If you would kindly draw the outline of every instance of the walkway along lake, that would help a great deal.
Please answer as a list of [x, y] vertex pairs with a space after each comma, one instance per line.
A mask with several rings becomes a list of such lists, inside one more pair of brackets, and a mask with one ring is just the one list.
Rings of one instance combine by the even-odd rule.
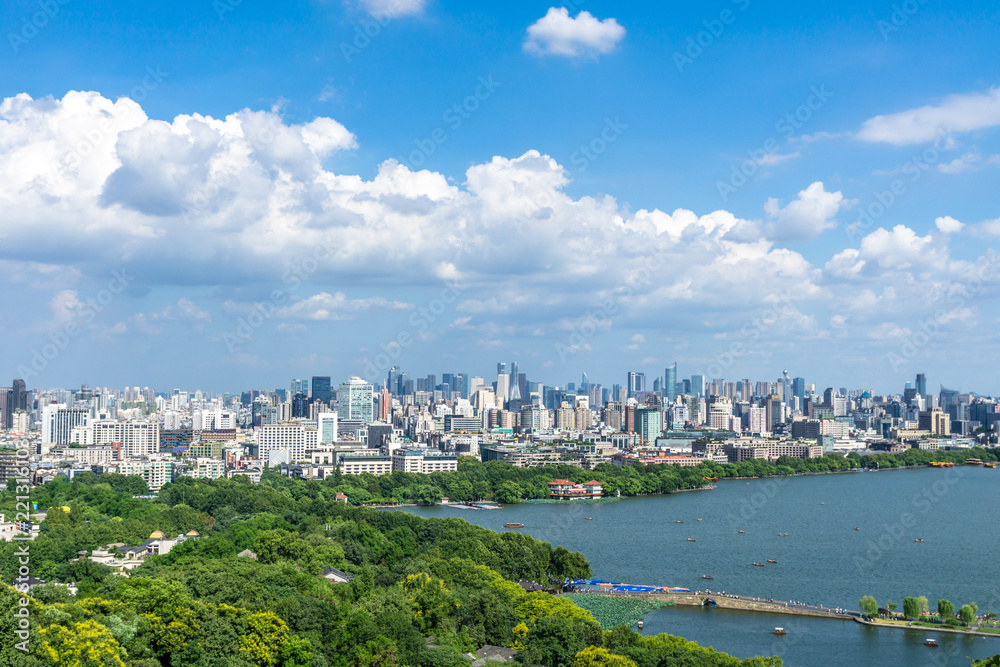
[[[589, 504], [526, 503], [491, 512], [462, 511], [445, 507], [415, 507], [402, 509], [425, 517], [456, 517], [500, 532], [508, 521], [525, 524], [519, 531], [586, 555], [598, 579], [716, 591], [857, 610], [859, 597], [870, 593], [883, 605], [890, 599], [900, 606], [907, 595], [950, 599], [957, 607], [974, 600], [982, 612], [1000, 612], [1000, 523], [994, 518], [1000, 502], [1000, 470], [958, 467], [720, 482], [716, 491], [633, 498]], [[1000, 640], [958, 636], [923, 629], [910, 631], [869, 627], [846, 621], [677, 606], [652, 612], [645, 619], [644, 633], [670, 632], [741, 657], [776, 653], [790, 665], [915, 664], [968, 666], [970, 657], [981, 658], [1000, 653]], [[924, 638], [934, 636], [941, 645], [936, 650], [923, 646]], [[780, 638], [770, 634], [776, 625], [785, 627], [789, 634]]]

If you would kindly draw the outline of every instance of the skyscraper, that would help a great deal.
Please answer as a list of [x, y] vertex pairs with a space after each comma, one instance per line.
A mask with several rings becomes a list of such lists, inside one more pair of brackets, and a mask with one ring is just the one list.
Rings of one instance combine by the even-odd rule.
[[677, 366], [676, 362], [667, 368], [665, 372], [664, 393], [671, 403], [676, 398], [677, 397]]
[[398, 393], [398, 387], [399, 367], [393, 366], [388, 370], [385, 388], [391, 393], [396, 394]]
[[627, 382], [628, 396], [632, 398], [635, 394], [646, 391], [645, 381], [645, 377], [644, 373], [638, 372], [628, 372], [627, 377]]
[[359, 420], [366, 425], [374, 421], [373, 415], [374, 411], [373, 402], [373, 386], [362, 379], [355, 376], [339, 386], [338, 397], [338, 417], [340, 421], [349, 420]]
[[705, 391], [705, 375], [691, 375], [691, 386], [690, 390], [692, 395], [699, 397], [704, 397]]
[[328, 376], [313, 376], [311, 381], [312, 391], [311, 398], [313, 402], [318, 401], [328, 403], [331, 399], [331, 378]]
[[521, 400], [521, 393], [519, 383], [519, 367], [517, 362], [511, 362], [510, 382], [509, 380], [510, 388], [510, 400]]
[[927, 394], [926, 376], [922, 373], [916, 374], [916, 380], [915, 384], [916, 392], [919, 396], [926, 396]]

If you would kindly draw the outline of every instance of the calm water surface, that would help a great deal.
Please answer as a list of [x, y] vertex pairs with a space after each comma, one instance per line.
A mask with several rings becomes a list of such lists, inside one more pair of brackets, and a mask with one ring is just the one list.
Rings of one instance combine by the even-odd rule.
[[[891, 599], [901, 607], [904, 596], [927, 596], [933, 608], [939, 598], [948, 598], [958, 606], [974, 600], [982, 611], [1000, 611], [1000, 470], [958, 466], [950, 470], [927, 469], [720, 482], [716, 490], [588, 504], [522, 504], [495, 511], [472, 511], [441, 507], [405, 509], [424, 517], [456, 517], [502, 532], [504, 522], [524, 523], [523, 533], [586, 555], [596, 578], [631, 583], [678, 586], [857, 609], [860, 596], [871, 593], [882, 604]], [[1000, 654], [1000, 638], [972, 638], [940, 633], [867, 628], [854, 622], [678, 607], [655, 611], [646, 617], [645, 633], [669, 632], [741, 657], [764, 654], [781, 656], [787, 665], [969, 665], [970, 659]], [[942, 645], [935, 649], [922, 646], [930, 635]], [[778, 625], [789, 631], [783, 638], [769, 634]], [[763, 568], [751, 563], [777, 560]]]

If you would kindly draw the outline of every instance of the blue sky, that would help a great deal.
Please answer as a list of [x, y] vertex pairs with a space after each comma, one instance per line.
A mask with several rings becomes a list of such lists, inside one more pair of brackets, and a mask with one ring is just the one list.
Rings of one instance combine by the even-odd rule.
[[1000, 203], [994, 193], [1000, 171], [999, 7], [986, 2], [844, 2], [817, 6], [734, 0], [680, 6], [597, 2], [469, 4], [429, 0], [306, 0], [284, 3], [230, 0], [152, 3], [5, 2], [0, 50], [0, 263], [9, 282], [3, 300], [1, 372], [39, 387], [79, 384], [199, 387], [216, 391], [285, 386], [292, 376], [382, 374], [387, 358], [414, 375], [452, 371], [491, 376], [497, 360], [518, 360], [530, 379], [558, 385], [587, 373], [608, 386], [632, 369], [654, 376], [676, 359], [681, 375], [774, 380], [784, 368], [819, 385], [896, 391], [918, 371], [952, 388], [998, 394], [1000, 385], [980, 370], [996, 360], [998, 264], [990, 254], [1000, 231]]

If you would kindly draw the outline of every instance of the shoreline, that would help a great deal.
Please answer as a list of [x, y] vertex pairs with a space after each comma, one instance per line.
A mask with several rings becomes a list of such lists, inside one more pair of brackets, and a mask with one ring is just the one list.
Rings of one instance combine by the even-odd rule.
[[913, 631], [934, 632], [940, 632], [972, 636], [990, 637], [1000, 639], [1000, 634], [983, 632], [976, 630], [963, 630], [944, 627], [940, 628], [932, 628], [921, 626], [913, 626], [885, 623], [873, 621], [866, 621], [856, 616], [854, 620], [860, 624], [868, 626], [883, 628], [889, 628]]

